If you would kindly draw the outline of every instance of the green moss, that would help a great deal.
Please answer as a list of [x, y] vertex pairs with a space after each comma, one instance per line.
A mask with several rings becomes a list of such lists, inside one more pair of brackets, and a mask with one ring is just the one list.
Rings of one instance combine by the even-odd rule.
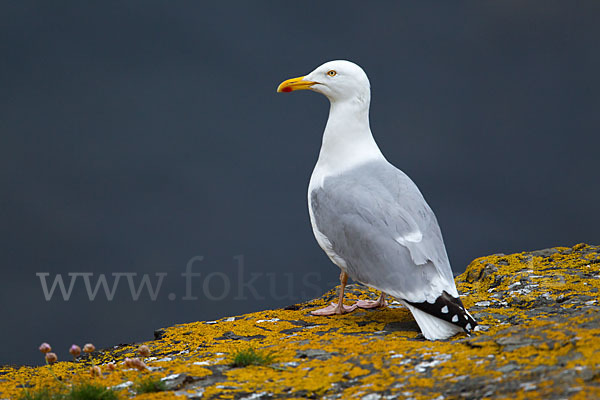
[[58, 400], [59, 398], [48, 389], [44, 388], [33, 391], [26, 390], [19, 398], [19, 400]]
[[133, 386], [133, 390], [138, 394], [159, 392], [167, 390], [166, 384], [159, 378], [149, 377], [142, 380]]
[[268, 352], [259, 350], [258, 351], [251, 347], [239, 350], [233, 354], [233, 358], [230, 366], [237, 367], [246, 367], [252, 365], [257, 365], [261, 366], [268, 365], [274, 362], [275, 356], [272, 352]]
[[22, 400], [118, 400], [117, 394], [113, 391], [101, 385], [85, 383], [73, 386], [70, 390], [66, 391], [61, 390], [53, 392], [47, 388], [43, 388], [38, 390], [25, 392], [19, 399]]
[[67, 400], [117, 400], [118, 398], [117, 394], [112, 390], [108, 389], [104, 386], [93, 384], [85, 383], [78, 385], [74, 386], [64, 399]]

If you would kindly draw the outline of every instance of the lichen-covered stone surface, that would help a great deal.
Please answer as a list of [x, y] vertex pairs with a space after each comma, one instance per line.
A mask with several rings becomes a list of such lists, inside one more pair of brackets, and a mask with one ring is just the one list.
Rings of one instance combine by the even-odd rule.
[[[147, 343], [153, 355], [145, 360], [151, 371], [142, 373], [123, 367], [123, 358], [135, 356], [136, 345], [120, 346], [92, 354], [99, 366], [114, 360], [118, 371], [110, 372], [103, 366], [103, 377], [89, 378], [87, 360], [55, 363], [54, 372], [66, 384], [86, 380], [118, 388], [122, 399], [132, 397], [131, 384], [146, 374], [165, 379], [170, 391], [138, 395], [138, 399], [241, 399], [301, 398], [416, 399], [600, 399], [600, 247], [581, 244], [569, 249], [565, 247], [508, 255], [494, 255], [474, 260], [457, 280], [464, 304], [481, 324], [481, 330], [470, 337], [463, 334], [446, 341], [429, 342], [423, 339], [409, 312], [395, 301], [383, 310], [358, 311], [343, 316], [315, 317], [308, 312], [335, 299], [335, 289], [316, 300], [282, 309], [174, 326], [156, 332], [157, 339]], [[1, 367], [0, 372], [0, 399], [17, 398], [26, 386], [30, 392], [42, 386], [59, 387], [47, 367]], [[230, 367], [232, 353], [250, 346], [276, 354], [275, 362], [268, 366]], [[376, 292], [358, 285], [350, 285], [346, 302], [361, 298], [377, 298]]]

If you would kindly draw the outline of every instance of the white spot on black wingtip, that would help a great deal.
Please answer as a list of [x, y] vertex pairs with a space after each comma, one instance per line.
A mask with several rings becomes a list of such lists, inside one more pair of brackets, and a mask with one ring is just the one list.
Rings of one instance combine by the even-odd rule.
[[452, 322], [453, 322], [455, 323], [459, 321], [458, 315], [454, 315], [452, 318]]
[[468, 323], [467, 324], [465, 327], [466, 331], [469, 332], [471, 331], [471, 325], [472, 324]]
[[441, 312], [445, 314], [449, 312], [448, 307], [446, 304], [443, 308], [442, 306]]

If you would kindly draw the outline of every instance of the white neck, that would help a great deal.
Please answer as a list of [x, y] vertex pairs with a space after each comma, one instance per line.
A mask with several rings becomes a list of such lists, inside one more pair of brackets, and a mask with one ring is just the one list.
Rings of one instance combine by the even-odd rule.
[[332, 101], [328, 121], [324, 132], [320, 154], [313, 174], [326, 175], [337, 174], [371, 160], [384, 158], [372, 135], [369, 124], [369, 99], [354, 99], [340, 101]]

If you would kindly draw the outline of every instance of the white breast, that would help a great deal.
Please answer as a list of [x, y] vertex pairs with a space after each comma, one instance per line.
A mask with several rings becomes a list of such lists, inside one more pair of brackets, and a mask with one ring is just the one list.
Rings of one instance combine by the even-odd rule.
[[[347, 269], [347, 265], [345, 260], [341, 257], [333, 250], [332, 245], [328, 238], [319, 230], [313, 212], [311, 198], [312, 190], [309, 184], [308, 199], [308, 205], [310, 220], [314, 235], [319, 245], [324, 251], [334, 264], [341, 268], [345, 273]], [[311, 183], [312, 185], [312, 178]]]

